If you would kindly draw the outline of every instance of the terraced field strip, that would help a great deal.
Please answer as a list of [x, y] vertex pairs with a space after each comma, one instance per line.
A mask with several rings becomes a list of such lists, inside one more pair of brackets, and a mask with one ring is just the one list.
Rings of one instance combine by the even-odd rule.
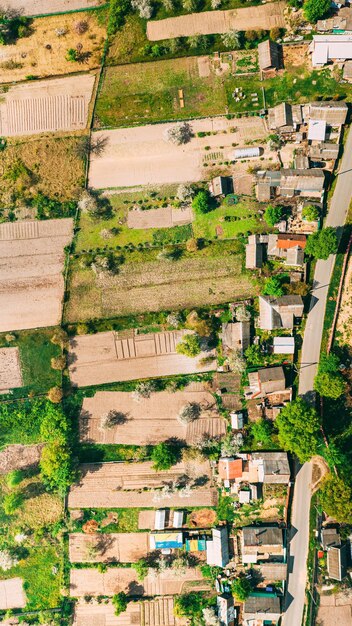
[[69, 11], [76, 11], [84, 9], [96, 7], [100, 5], [105, 4], [105, 0], [7, 0], [6, 7], [19, 12], [24, 15], [29, 16], [33, 16], [49, 14], [62, 13]]

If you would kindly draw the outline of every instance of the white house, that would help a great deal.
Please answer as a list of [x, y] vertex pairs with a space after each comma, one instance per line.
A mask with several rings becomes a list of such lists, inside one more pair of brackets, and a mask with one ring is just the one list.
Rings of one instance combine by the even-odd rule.
[[330, 62], [336, 61], [340, 61], [340, 62], [352, 59], [352, 35], [318, 35], [313, 37], [313, 40], [310, 45], [309, 49], [312, 54], [312, 63], [313, 67], [321, 67]]

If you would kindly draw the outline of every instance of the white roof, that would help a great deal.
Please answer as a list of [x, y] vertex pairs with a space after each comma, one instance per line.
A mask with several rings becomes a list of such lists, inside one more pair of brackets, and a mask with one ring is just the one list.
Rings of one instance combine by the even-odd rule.
[[325, 140], [326, 132], [326, 125], [327, 125], [325, 120], [314, 120], [310, 119], [308, 126], [308, 140], [312, 140], [323, 141]]
[[160, 509], [155, 511], [155, 521], [154, 525], [156, 530], [163, 530], [165, 527], [165, 521], [166, 513], [165, 509]]
[[352, 59], [352, 35], [327, 35], [329, 36], [319, 35], [314, 37], [312, 47], [313, 50], [312, 59], [313, 66], [326, 64], [330, 59], [339, 60], [343, 60]]
[[182, 527], [183, 522], [183, 518], [184, 512], [181, 510], [175, 510], [173, 516], [173, 526], [174, 528], [178, 528]]
[[274, 337], [273, 343], [274, 353], [275, 354], [294, 354], [295, 344], [294, 337], [288, 337], [282, 336], [284, 337]]

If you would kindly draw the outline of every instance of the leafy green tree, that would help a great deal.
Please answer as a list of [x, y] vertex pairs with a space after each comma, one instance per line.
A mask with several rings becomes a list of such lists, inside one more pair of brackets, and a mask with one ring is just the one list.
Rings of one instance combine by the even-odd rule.
[[129, 601], [128, 596], [123, 592], [118, 592], [120, 593], [116, 594], [112, 597], [112, 603], [115, 609], [115, 615], [117, 616], [126, 611]]
[[238, 601], [245, 601], [249, 596], [252, 590], [252, 586], [250, 581], [244, 576], [240, 576], [232, 582], [231, 589], [233, 594]]
[[209, 192], [202, 190], [197, 193], [192, 202], [192, 206], [196, 213], [204, 214], [209, 212], [212, 208], [211, 204], [211, 200]]
[[146, 577], [147, 576], [149, 571], [149, 567], [146, 559], [144, 558], [140, 558], [133, 566], [136, 571], [138, 580], [143, 581]]
[[315, 221], [319, 219], [320, 214], [319, 210], [316, 206], [312, 205], [311, 205], [304, 207], [302, 211], [302, 217], [308, 221]]
[[192, 592], [175, 597], [174, 604], [174, 612], [176, 617], [188, 617], [186, 618], [195, 617], [201, 617], [203, 608], [207, 606], [201, 593]]
[[351, 523], [352, 515], [352, 490], [351, 485], [346, 482], [341, 478], [334, 475], [330, 474], [324, 480], [320, 488], [320, 501], [324, 511], [340, 523]]
[[316, 22], [325, 17], [329, 13], [331, 5], [331, 0], [305, 0], [303, 7], [304, 14], [307, 20], [311, 22]]
[[6, 483], [9, 488], [12, 489], [14, 488], [22, 482], [24, 478], [24, 473], [20, 470], [14, 470], [10, 472], [9, 472], [6, 477]]
[[263, 357], [261, 353], [261, 350], [259, 345], [252, 344], [252, 345], [248, 347], [245, 351], [245, 356], [249, 365], [259, 365], [263, 364]]
[[180, 450], [178, 446], [166, 442], [162, 442], [153, 447], [151, 458], [153, 462], [153, 470], [160, 471], [167, 470], [178, 462], [180, 458]]
[[3, 499], [3, 504], [4, 510], [7, 515], [11, 515], [16, 512], [19, 507], [23, 504], [24, 499], [23, 495], [19, 492], [11, 492], [13, 493], [6, 494]]
[[301, 398], [298, 398], [283, 408], [276, 419], [276, 426], [278, 429], [278, 436], [280, 444], [287, 450], [295, 454], [301, 463], [307, 461], [317, 453], [321, 437], [320, 430], [320, 420], [317, 411]]
[[334, 399], [338, 398], [344, 393], [345, 389], [345, 384], [343, 379], [340, 373], [319, 372], [315, 378], [314, 383], [314, 389], [322, 396]]
[[79, 55], [78, 51], [75, 48], [71, 48], [67, 50], [66, 55], [66, 59], [67, 61], [76, 62], [78, 61]]
[[43, 449], [40, 462], [41, 477], [44, 483], [48, 488], [61, 494], [65, 494], [73, 479], [73, 476], [70, 452], [66, 444], [58, 441], [50, 441]]
[[177, 344], [176, 349], [177, 353], [185, 355], [191, 357], [195, 357], [200, 354], [201, 350], [199, 337], [195, 334], [188, 334], [183, 337], [182, 341]]
[[229, 522], [230, 524], [234, 522], [235, 517], [234, 504], [233, 499], [229, 496], [222, 496], [220, 493], [217, 509], [217, 516], [219, 520]]
[[331, 254], [335, 254], [338, 249], [338, 242], [336, 233], [335, 229], [331, 227], [328, 227], [318, 232], [314, 233], [308, 237], [305, 250], [306, 254], [312, 256], [317, 259], [322, 259], [326, 260]]
[[269, 205], [266, 209], [264, 214], [264, 218], [268, 225], [273, 227], [274, 225], [280, 221], [283, 216], [284, 212], [284, 211], [283, 207], [276, 205]]
[[339, 370], [340, 360], [337, 355], [333, 353], [327, 354], [322, 354], [319, 365], [319, 372], [324, 373], [337, 373]]
[[273, 276], [268, 278], [265, 282], [265, 284], [263, 290], [263, 294], [266, 295], [274, 296], [279, 297], [283, 295], [284, 291], [282, 285], [282, 279], [278, 276]]
[[256, 422], [252, 423], [250, 431], [256, 442], [260, 442], [264, 447], [272, 445], [272, 436], [273, 428], [271, 422], [264, 419], [261, 419]]

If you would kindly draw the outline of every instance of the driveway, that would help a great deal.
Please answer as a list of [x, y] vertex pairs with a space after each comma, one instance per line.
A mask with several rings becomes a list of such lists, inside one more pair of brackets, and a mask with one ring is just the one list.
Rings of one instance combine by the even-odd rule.
[[[303, 613], [307, 575], [306, 571], [308, 551], [310, 503], [310, 486], [312, 474], [312, 467], [310, 463], [306, 463], [297, 474], [295, 486], [292, 513], [292, 536], [290, 544], [290, 563], [286, 604], [286, 611], [283, 617], [283, 626], [300, 626]], [[300, 370], [299, 375], [299, 394], [310, 400], [312, 396], [314, 381], [319, 360], [328, 290], [335, 258], [332, 254], [326, 261], [320, 260], [316, 264], [310, 309], [304, 335]], [[352, 131], [347, 138], [335, 188], [325, 226], [342, 227], [345, 221], [352, 195]]]

